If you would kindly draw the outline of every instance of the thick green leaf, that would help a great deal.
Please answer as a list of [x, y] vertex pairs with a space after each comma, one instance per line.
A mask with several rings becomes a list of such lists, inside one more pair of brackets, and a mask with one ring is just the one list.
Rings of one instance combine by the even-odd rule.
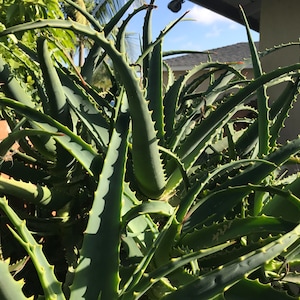
[[103, 112], [96, 108], [95, 104], [91, 103], [90, 100], [91, 95], [85, 91], [78, 87], [74, 81], [70, 80], [66, 74], [61, 74], [63, 85], [64, 92], [67, 98], [67, 102], [75, 112], [79, 118], [88, 129], [95, 142], [104, 154], [106, 152], [109, 141], [110, 135], [110, 128], [109, 120], [105, 116]]
[[[121, 233], [120, 230], [122, 197], [126, 158], [127, 154], [127, 140], [129, 121], [128, 112], [124, 110], [119, 114], [112, 136], [104, 163], [103, 169], [101, 173], [93, 204], [89, 214], [89, 219], [87, 227], [85, 231], [79, 264], [77, 268], [73, 284], [71, 287], [71, 295], [70, 299], [98, 299], [100, 295], [102, 299], [117, 299], [119, 284], [119, 257]], [[94, 284], [94, 278], [98, 278], [98, 283]]]
[[102, 31], [103, 29], [103, 28], [97, 20], [90, 14], [79, 5], [75, 2], [70, 0], [63, 0], [67, 3], [72, 6], [82, 14], [91, 24], [97, 31]]
[[238, 218], [231, 220], [227, 220], [207, 227], [203, 227], [185, 235], [183, 237], [178, 243], [189, 248], [189, 249], [198, 250], [216, 245], [224, 242], [229, 240], [233, 240], [255, 233], [271, 233], [276, 234], [283, 233], [290, 230], [294, 227], [294, 223], [290, 223], [278, 218], [269, 217], [263, 216], [258, 217], [247, 217], [242, 219]]
[[56, 132], [57, 133], [48, 132], [44, 130], [26, 129], [21, 129], [23, 130], [19, 130], [11, 132], [6, 138], [1, 141], [0, 146], [0, 157], [3, 157], [11, 148], [16, 141], [27, 136], [38, 135], [52, 136], [56, 135], [60, 135], [60, 134]]
[[14, 226], [17, 232], [16, 232], [11, 228], [9, 227], [14, 236], [24, 248], [30, 256], [39, 277], [44, 292], [47, 299], [52, 299], [52, 298], [64, 300], [65, 298], [62, 292], [62, 288], [61, 283], [58, 282], [56, 277], [54, 273], [54, 267], [49, 264], [42, 250], [42, 246], [38, 244], [32, 235], [27, 228], [24, 220], [21, 220], [8, 204], [7, 200], [4, 198], [0, 198], [0, 207], [4, 212], [10, 220]]
[[209, 299], [214, 297], [223, 292], [231, 286], [238, 282], [240, 280], [244, 278], [244, 276], [255, 270], [267, 261], [279, 255], [287, 248], [299, 239], [300, 233], [300, 224], [295, 229], [287, 233], [277, 240], [269, 244], [262, 248], [247, 254], [242, 257], [203, 275], [191, 283], [184, 286], [162, 298], [165, 299], [180, 300], [184, 299], [188, 300], [197, 299]]
[[149, 100], [149, 109], [153, 112], [152, 117], [155, 124], [155, 127], [160, 144], [163, 144], [164, 128], [163, 103], [163, 84], [162, 61], [162, 44], [160, 43], [154, 47], [149, 64], [149, 75], [147, 89], [147, 100]]
[[216, 129], [220, 128], [220, 123], [223, 123], [228, 117], [228, 115], [236, 106], [244, 101], [254, 92], [262, 85], [272, 80], [273, 79], [292, 71], [296, 70], [300, 68], [300, 64], [297, 64], [290, 66], [279, 69], [263, 75], [258, 78], [254, 81], [250, 82], [247, 86], [240, 90], [223, 104], [219, 106], [216, 110], [205, 119], [201, 123], [188, 137], [184, 143], [181, 146], [178, 153], [188, 167], [192, 163], [196, 156], [206, 143], [210, 139], [212, 134], [214, 134]]
[[[142, 280], [138, 281], [140, 282], [134, 286], [132, 290], [127, 292], [121, 299], [124, 300], [135, 299], [139, 299], [139, 296], [144, 294], [149, 288], [164, 277], [166, 276], [194, 260], [199, 259], [212, 254], [216, 252], [221, 251], [233, 244], [229, 242], [224, 244], [213, 247], [208, 249], [197, 251], [184, 255], [180, 257], [171, 259], [171, 261], [159, 267], [155, 270], [144, 276]], [[133, 298], [133, 295], [138, 295], [137, 297]]]
[[[271, 104], [270, 115], [271, 120], [273, 120], [273, 124], [270, 130], [271, 136], [270, 140], [270, 144], [273, 148], [279, 135], [280, 131], [283, 127], [284, 120], [288, 117], [288, 113], [292, 106], [293, 101], [295, 101], [296, 96], [298, 93], [298, 78], [296, 82], [290, 80], [290, 76], [288, 75], [284, 78], [287, 83], [286, 87], [276, 100]], [[254, 121], [241, 136], [236, 143], [236, 150], [239, 155], [243, 157], [245, 155], [251, 152], [255, 146], [258, 140], [258, 121], [256, 118]]]
[[[90, 50], [86, 58], [83, 66], [82, 67], [81, 72], [82, 76], [86, 79], [88, 83], [91, 83], [92, 78], [93, 74], [99, 65], [103, 60], [105, 56], [104, 54], [103, 56], [103, 50], [101, 46], [96, 43], [95, 43]], [[109, 36], [115, 27], [133, 2], [135, 0], [126, 1], [124, 5], [114, 16], [103, 28], [98, 26], [98, 22], [94, 24], [96, 30], [100, 32], [103, 32], [106, 37]]]
[[48, 98], [48, 102], [47, 103], [49, 107], [47, 111], [51, 117], [55, 118], [55, 119], [69, 128], [72, 129], [72, 123], [70, 117], [69, 111], [69, 107], [67, 106], [66, 97], [64, 93], [63, 87], [60, 80], [52, 61], [48, 48], [47, 40], [44, 38], [39, 38], [37, 44], [37, 50], [39, 57], [40, 65], [44, 79], [44, 83]]
[[262, 210], [262, 214], [267, 214], [265, 215], [273, 216], [282, 217], [283, 219], [297, 223], [299, 223], [300, 219], [300, 186], [299, 181], [300, 183], [300, 177], [297, 177], [292, 183], [285, 186], [284, 190], [292, 196], [294, 195], [295, 201], [289, 201], [289, 197], [284, 197], [284, 195], [277, 194], [267, 202], [264, 206]]
[[102, 165], [102, 160], [92, 147], [71, 131], [66, 127], [61, 124], [49, 116], [29, 107], [18, 102], [7, 98], [2, 97], [0, 100], [0, 106], [8, 106], [16, 110], [20, 114], [31, 120], [36, 127], [47, 132], [53, 132], [56, 134], [52, 137], [75, 157], [90, 174], [96, 176], [98, 175]]
[[239, 299], [248, 300], [263, 300], [267, 299], [278, 300], [291, 300], [296, 298], [289, 296], [286, 292], [274, 289], [270, 284], [263, 284], [256, 280], [243, 279], [233, 286], [227, 291], [224, 294], [225, 300], [241, 300]]
[[189, 213], [189, 217], [184, 225], [186, 227], [190, 228], [199, 225], [199, 221], [204, 222], [210, 218], [210, 222], [219, 220], [219, 218], [224, 216], [240, 202], [248, 194], [253, 190], [250, 184], [260, 184], [268, 176], [278, 168], [277, 166], [284, 164], [291, 156], [300, 151], [300, 138], [288, 143], [272, 153], [265, 157], [265, 161], [258, 161], [248, 167], [243, 171], [234, 177], [227, 180], [222, 183], [211, 193], [201, 199], [192, 209]]
[[7, 262], [0, 260], [0, 274], [1, 272], [0, 281], [0, 298], [4, 300], [15, 300], [17, 299], [24, 300], [28, 298], [23, 294], [22, 289], [23, 283], [22, 285], [22, 280], [18, 282], [13, 278], [9, 271], [9, 266]]
[[[268, 97], [266, 91], [266, 87], [263, 83], [256, 91], [257, 96], [258, 118], [258, 128], [259, 148], [259, 152], [258, 156], [261, 157], [268, 154], [270, 149], [270, 125], [269, 110]], [[263, 74], [262, 67], [260, 62], [259, 57], [255, 44], [252, 39], [250, 31], [250, 27], [247, 20], [245, 13], [241, 6], [240, 7], [243, 19], [245, 24], [252, 61], [253, 68], [254, 72], [254, 78], [256, 79]]]
[[3, 84], [1, 87], [4, 91], [7, 97], [18, 100], [22, 103], [26, 105], [31, 107], [35, 107], [35, 103], [32, 100], [30, 96], [20, 85], [20, 84], [17, 79], [13, 76], [9, 67], [3, 60], [1, 56], [0, 59], [0, 79]]
[[141, 204], [135, 206], [126, 213], [123, 217], [123, 223], [126, 224], [132, 220], [133, 219], [143, 214], [158, 214], [166, 216], [169, 216], [173, 214], [174, 209], [169, 203], [161, 201], [153, 201], [149, 200], [151, 201], [141, 203]]

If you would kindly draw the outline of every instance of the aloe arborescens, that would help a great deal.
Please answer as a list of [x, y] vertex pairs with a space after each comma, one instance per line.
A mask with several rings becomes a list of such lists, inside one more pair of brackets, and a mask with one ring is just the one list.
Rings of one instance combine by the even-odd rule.
[[[299, 203], [297, 185], [299, 175], [283, 176], [283, 166], [300, 151], [300, 140], [296, 139], [282, 146], [277, 143], [281, 127], [298, 93], [299, 64], [285, 67], [266, 74], [261, 73], [259, 57], [249, 34], [249, 40], [256, 77], [251, 82], [242, 75], [243, 64], [202, 63], [176, 80], [163, 60], [162, 44], [164, 36], [180, 19], [163, 30], [156, 40], [152, 41], [149, 31], [144, 29], [143, 50], [135, 65], [131, 63], [123, 50], [125, 25], [138, 13], [146, 10], [145, 27], [149, 26], [154, 3], [142, 6], [126, 17], [112, 42], [113, 31], [133, 1], [129, 1], [104, 28], [89, 14], [71, 1], [66, 0], [88, 18], [91, 27], [68, 20], [41, 20], [11, 27], [0, 33], [2, 37], [28, 31], [38, 32], [37, 47], [32, 49], [19, 45], [24, 57], [35, 61], [25, 69], [34, 79], [33, 87], [23, 85], [5, 57], [1, 58], [1, 100], [2, 116], [7, 120], [12, 132], [0, 145], [1, 156], [5, 154], [17, 139], [23, 149], [13, 156], [13, 162], [2, 162], [1, 170], [12, 178], [0, 179], [2, 220], [8, 227], [3, 229], [2, 252], [0, 290], [3, 299], [13, 299], [43, 293], [46, 298], [71, 299], [222, 299], [244, 298], [245, 294], [271, 295], [273, 299], [290, 299], [294, 293], [286, 294], [286, 283], [300, 281], [285, 265], [297, 265], [299, 261]], [[89, 38], [93, 44], [82, 68], [82, 75], [72, 65], [67, 69], [54, 59], [48, 49], [57, 46], [53, 38], [47, 40], [48, 28], [59, 28]], [[42, 290], [28, 282], [23, 286], [12, 278], [8, 267], [23, 256], [21, 246], [15, 255], [10, 249], [14, 239], [25, 249], [36, 270]], [[99, 64], [104, 64], [110, 74], [112, 85], [109, 91], [101, 93], [93, 85], [87, 70], [96, 70]], [[267, 102], [268, 87], [284, 81], [289, 83], [272, 105]], [[238, 111], [251, 111], [251, 117], [244, 117], [245, 128], [238, 130], [235, 125], [240, 121]], [[22, 260], [24, 269], [16, 275], [26, 278], [26, 260]], [[256, 98], [262, 102], [255, 108], [247, 103]], [[11, 45], [9, 40], [3, 40], [1, 45], [16, 48], [18, 44]], [[169, 74], [167, 83], [162, 81], [163, 70]], [[262, 112], [268, 112], [268, 119], [258, 117]]]

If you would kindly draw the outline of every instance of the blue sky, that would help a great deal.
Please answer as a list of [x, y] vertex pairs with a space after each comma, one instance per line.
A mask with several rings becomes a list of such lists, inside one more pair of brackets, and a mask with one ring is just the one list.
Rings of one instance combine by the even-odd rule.
[[[188, 20], [182, 21], [173, 28], [164, 39], [164, 50], [195, 50], [199, 51], [208, 50], [228, 45], [247, 41], [245, 29], [243, 26], [206, 9], [189, 1], [185, 1], [180, 12], [176, 13], [171, 12], [167, 7], [169, 0], [156, 0], [157, 7], [153, 12], [152, 26], [153, 32], [153, 37], [157, 36], [161, 30], [171, 22], [181, 16], [184, 12], [189, 11], [185, 18]], [[139, 17], [134, 19], [129, 26], [129, 32], [139, 32], [142, 25], [142, 13]], [[259, 34], [253, 31], [252, 32], [252, 37], [255, 41], [259, 41]], [[138, 45], [138, 40], [136, 37], [136, 42]]]

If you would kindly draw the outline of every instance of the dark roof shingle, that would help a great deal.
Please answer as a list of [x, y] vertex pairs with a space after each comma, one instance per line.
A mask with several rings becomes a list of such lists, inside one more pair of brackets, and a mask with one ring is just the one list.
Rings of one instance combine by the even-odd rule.
[[[250, 57], [250, 51], [248, 43], [238, 43], [231, 45], [227, 46], [209, 50], [212, 61], [225, 62], [238, 62]], [[178, 56], [173, 58], [165, 59], [165, 62], [174, 70], [188, 70], [201, 63], [208, 61], [208, 55], [200, 53], [194, 53]], [[257, 48], [259, 43], [255, 43]]]

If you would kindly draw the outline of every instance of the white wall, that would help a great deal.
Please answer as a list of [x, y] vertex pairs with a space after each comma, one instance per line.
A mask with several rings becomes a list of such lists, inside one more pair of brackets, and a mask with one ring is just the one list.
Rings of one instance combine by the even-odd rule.
[[[261, 50], [285, 43], [299, 41], [300, 33], [300, 0], [262, 0], [261, 8], [260, 27], [260, 50]], [[263, 60], [263, 69], [268, 72], [282, 66], [289, 65], [300, 61], [300, 46], [292, 46], [278, 51], [267, 56]], [[289, 118], [286, 123], [286, 128], [283, 129], [282, 134], [282, 141], [291, 139], [297, 137], [300, 133], [300, 98], [291, 113]], [[279, 89], [274, 89], [270, 94], [271, 99], [276, 97], [281, 90]]]

